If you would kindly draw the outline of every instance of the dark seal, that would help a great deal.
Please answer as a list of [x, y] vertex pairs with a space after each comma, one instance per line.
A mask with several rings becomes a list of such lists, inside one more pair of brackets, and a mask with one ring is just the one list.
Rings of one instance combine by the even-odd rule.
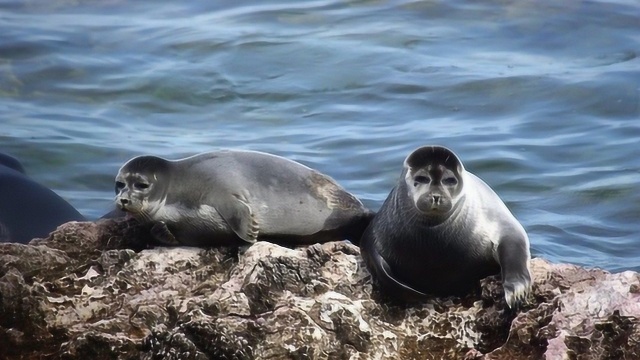
[[525, 299], [531, 287], [531, 277], [528, 265], [530, 258], [528, 237], [524, 229], [493, 190], [480, 179], [464, 169], [462, 162], [451, 150], [440, 146], [425, 146], [417, 149], [406, 158], [401, 177], [363, 235], [361, 242], [362, 254], [370, 271], [377, 280], [383, 292], [403, 300], [413, 301], [424, 298], [427, 294], [443, 296], [463, 294], [478, 286], [479, 280], [490, 275], [501, 273], [504, 286], [506, 303], [511, 307]]
[[373, 215], [358, 199], [346, 191], [331, 178], [296, 162], [274, 155], [260, 152], [223, 150], [201, 154], [178, 160], [168, 160], [154, 156], [141, 156], [132, 159], [122, 166], [116, 178], [116, 205], [143, 223], [152, 224], [151, 233], [161, 244], [174, 245], [208, 246], [242, 244], [263, 240], [296, 245], [343, 239], [358, 240]]
[[85, 221], [84, 217], [72, 206], [51, 190], [28, 177], [25, 173], [22, 164], [16, 159], [6, 154], [0, 153], [0, 242], [11, 242], [26, 243], [35, 238], [42, 238], [46, 237], [61, 224], [71, 221]]

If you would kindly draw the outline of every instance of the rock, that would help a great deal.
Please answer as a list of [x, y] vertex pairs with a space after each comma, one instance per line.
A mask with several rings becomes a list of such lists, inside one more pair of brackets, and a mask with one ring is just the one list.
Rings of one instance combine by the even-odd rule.
[[535, 283], [529, 303], [516, 312], [507, 310], [498, 278], [490, 277], [481, 282], [481, 291], [462, 298], [435, 298], [420, 304], [394, 304], [372, 288], [371, 279], [359, 255], [359, 248], [347, 242], [333, 242], [292, 249], [261, 241], [246, 248], [201, 249], [197, 248], [147, 248], [149, 231], [131, 220], [104, 220], [94, 223], [67, 223], [45, 239], [34, 240], [28, 245], [0, 243], [0, 359], [52, 358], [57, 359], [314, 359], [590, 359], [640, 358], [640, 275], [633, 272], [614, 273], [533, 259], [531, 265]]

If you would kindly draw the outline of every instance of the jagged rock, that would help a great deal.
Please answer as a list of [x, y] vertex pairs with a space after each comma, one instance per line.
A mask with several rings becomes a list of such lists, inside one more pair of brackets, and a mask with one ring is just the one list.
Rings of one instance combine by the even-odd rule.
[[463, 298], [435, 298], [421, 304], [394, 304], [373, 289], [370, 277], [359, 255], [359, 248], [347, 242], [334, 242], [293, 249], [263, 242], [241, 249], [146, 248], [148, 231], [131, 220], [103, 220], [96, 223], [67, 223], [46, 239], [34, 240], [28, 245], [0, 243], [0, 358], [5, 359], [212, 359], [396, 359], [626, 359], [640, 358], [640, 275], [633, 272], [613, 273], [535, 259], [531, 263], [535, 284], [528, 304], [517, 312], [507, 311], [499, 281], [493, 276], [482, 281], [482, 291]]

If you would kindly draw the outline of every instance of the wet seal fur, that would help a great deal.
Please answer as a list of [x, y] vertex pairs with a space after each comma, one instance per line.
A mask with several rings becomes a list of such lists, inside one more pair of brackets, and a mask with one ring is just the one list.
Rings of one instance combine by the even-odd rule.
[[116, 205], [143, 223], [153, 223], [152, 235], [160, 244], [200, 246], [237, 245], [263, 240], [292, 245], [296, 245], [345, 239], [358, 241], [373, 215], [356, 197], [347, 192], [331, 178], [301, 164], [275, 155], [253, 151], [223, 150], [201, 154], [178, 160], [168, 160], [154, 156], [141, 156], [132, 159], [122, 166], [116, 178]]
[[71, 221], [85, 221], [84, 217], [71, 205], [51, 190], [27, 176], [21, 163], [12, 156], [0, 152], [0, 242], [16, 242], [25, 244], [35, 238], [45, 238], [61, 224]]
[[507, 305], [513, 307], [526, 299], [531, 287], [529, 240], [524, 229], [493, 190], [479, 178], [464, 169], [462, 162], [451, 150], [440, 146], [425, 146], [417, 149], [405, 159], [401, 177], [364, 233], [361, 242], [362, 254], [368, 267], [384, 293], [401, 300], [412, 301], [423, 299], [427, 294], [444, 296], [451, 295], [461, 295], [477, 287], [479, 279], [501, 272]]

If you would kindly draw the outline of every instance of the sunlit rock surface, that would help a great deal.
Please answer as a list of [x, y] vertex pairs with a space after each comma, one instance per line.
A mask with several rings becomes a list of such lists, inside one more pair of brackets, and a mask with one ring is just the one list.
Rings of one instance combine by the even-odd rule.
[[615, 274], [536, 259], [531, 262], [535, 285], [528, 304], [517, 312], [507, 311], [499, 281], [494, 277], [482, 281], [482, 292], [462, 298], [434, 299], [423, 304], [405, 305], [393, 304], [372, 289], [371, 279], [360, 258], [358, 248], [344, 241], [291, 249], [264, 242], [240, 249], [146, 248], [148, 230], [137, 225], [133, 220], [104, 220], [97, 223], [69, 223], [62, 226], [47, 239], [33, 240], [30, 245], [0, 244], [0, 359], [11, 359], [435, 359], [640, 359], [640, 276], [633, 272]]

